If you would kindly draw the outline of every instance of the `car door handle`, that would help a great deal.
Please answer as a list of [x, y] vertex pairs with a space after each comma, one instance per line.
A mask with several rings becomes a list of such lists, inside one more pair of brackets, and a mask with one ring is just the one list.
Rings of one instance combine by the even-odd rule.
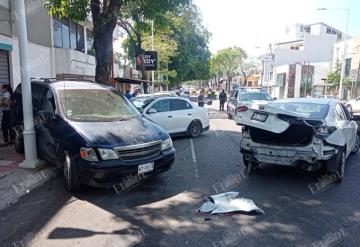
[[193, 114], [189, 113], [187, 115], [191, 116]]
[[174, 116], [168, 116], [168, 118], [172, 118]]

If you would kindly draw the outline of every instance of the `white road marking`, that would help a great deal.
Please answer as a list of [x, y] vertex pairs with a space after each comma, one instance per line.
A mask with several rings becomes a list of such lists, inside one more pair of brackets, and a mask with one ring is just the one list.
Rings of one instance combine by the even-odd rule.
[[190, 145], [192, 154], [192, 158], [195, 170], [195, 177], [197, 178], [199, 177], [198, 172], [197, 162], [195, 150], [193, 142], [193, 140], [194, 139], [190, 138]]

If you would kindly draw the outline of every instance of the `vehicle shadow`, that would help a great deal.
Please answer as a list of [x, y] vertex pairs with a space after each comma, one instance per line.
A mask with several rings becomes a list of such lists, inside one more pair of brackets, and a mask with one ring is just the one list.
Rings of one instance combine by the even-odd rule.
[[[357, 228], [335, 227], [354, 225], [358, 223], [359, 199], [353, 200], [345, 205], [342, 203], [355, 195], [344, 192], [358, 180], [356, 174], [349, 174], [342, 184], [321, 188], [316, 192], [313, 185], [323, 182], [320, 174], [305, 172], [295, 168], [269, 165], [263, 165], [249, 176], [243, 173], [244, 167], [238, 145], [229, 140], [240, 134], [236, 131], [218, 131], [217, 136], [212, 131], [193, 140], [196, 151], [199, 177], [195, 178], [193, 170], [194, 164], [191, 160], [191, 152], [187, 151], [182, 154], [186, 159], [177, 158], [175, 165], [169, 172], [148, 179], [128, 191], [117, 193], [112, 189], [97, 189], [85, 187], [75, 193], [70, 194], [61, 188], [54, 189], [54, 194], [51, 200], [36, 205], [36, 215], [26, 216], [26, 206], [21, 210], [22, 205], [15, 205], [15, 211], [6, 211], [9, 222], [12, 216], [26, 224], [35, 224], [33, 232], [38, 234], [67, 204], [85, 202], [90, 205], [86, 209], [89, 213], [74, 208], [66, 210], [75, 210], [73, 214], [60, 216], [67, 224], [57, 224], [46, 231], [44, 241], [57, 240], [60, 245], [76, 246], [79, 242], [83, 246], [205, 246], [278, 246], [280, 241], [287, 245], [311, 245], [323, 239], [326, 234], [336, 233], [342, 229], [349, 235]], [[199, 214], [195, 211], [201, 204], [203, 198], [209, 195], [229, 191], [238, 191], [242, 197], [251, 199], [265, 211], [265, 215], [241, 215], [223, 216]], [[27, 235], [23, 224], [13, 228], [0, 227], [1, 236], [7, 236], [5, 244], [16, 235]], [[44, 200], [43, 190], [38, 192], [34, 197], [20, 202], [24, 205], [31, 205], [35, 199]], [[111, 214], [111, 218], [98, 218], [99, 208]], [[349, 158], [350, 167], [355, 166], [359, 159], [358, 154]], [[179, 137], [173, 143], [183, 142], [181, 148], [188, 148], [185, 144], [186, 137]], [[99, 222], [100, 228], [95, 223], [90, 227], [82, 222], [88, 220]], [[57, 182], [52, 186], [62, 186]]]

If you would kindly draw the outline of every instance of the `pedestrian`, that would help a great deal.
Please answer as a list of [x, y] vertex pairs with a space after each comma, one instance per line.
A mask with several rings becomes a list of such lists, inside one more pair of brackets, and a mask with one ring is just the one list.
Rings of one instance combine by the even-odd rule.
[[227, 95], [224, 89], [223, 89], [221, 93], [219, 95], [220, 107], [220, 111], [224, 111], [224, 105], [227, 100]]
[[176, 96], [181, 97], [181, 95], [179, 91], [177, 91], [176, 94]]
[[126, 90], [124, 96], [128, 99], [130, 100], [132, 97], [131, 93], [130, 95], [130, 90]]
[[204, 107], [205, 102], [205, 98], [204, 93], [203, 91], [200, 91], [200, 95], [198, 97], [198, 106], [200, 107]]
[[3, 85], [2, 84], [1, 90], [2, 96], [0, 99], [0, 108], [2, 111], [3, 116], [2, 117], [1, 128], [2, 128], [4, 143], [1, 144], [2, 146], [12, 144], [14, 143], [15, 135], [11, 125], [11, 118], [10, 109], [11, 101], [13, 98], [13, 92], [11, 86], [7, 84]]
[[134, 94], [133, 92], [132, 97], [135, 97], [141, 94], [141, 90], [138, 88], [137, 87], [134, 91]]

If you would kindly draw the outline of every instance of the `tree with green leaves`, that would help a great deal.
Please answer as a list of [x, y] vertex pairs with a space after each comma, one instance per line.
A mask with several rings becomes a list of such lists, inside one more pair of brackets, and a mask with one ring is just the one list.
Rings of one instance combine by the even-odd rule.
[[247, 54], [246, 53], [242, 48], [234, 46], [234, 47], [227, 48], [219, 50], [214, 56], [212, 60], [214, 64], [214, 66], [213, 64], [215, 70], [220, 72], [227, 77], [227, 91], [230, 91], [230, 84], [232, 80], [232, 77], [238, 72], [240, 67], [243, 63], [243, 60], [247, 58]]
[[[136, 49], [138, 53], [142, 53], [141, 40], [141, 35], [142, 31], [149, 30], [149, 21], [153, 20], [156, 26], [160, 26], [164, 25], [164, 20], [163, 16], [168, 12], [175, 11], [177, 7], [187, 4], [191, 0], [159, 0], [155, 1], [151, 0], [64, 0], [46, 0], [44, 4], [49, 10], [49, 14], [61, 17], [66, 17], [74, 21], [84, 21], [90, 13], [92, 17], [94, 38], [93, 46], [95, 51], [96, 67], [96, 73], [95, 80], [100, 83], [110, 83], [111, 79], [111, 73], [113, 57], [113, 32], [117, 24], [124, 29], [127, 34], [131, 37], [132, 44]], [[143, 67], [142, 72], [146, 71]]]
[[175, 70], [177, 73], [174, 78], [170, 78], [170, 82], [172, 86], [180, 85], [183, 81], [202, 80], [208, 80], [210, 77], [210, 65], [209, 63], [211, 54], [208, 48], [208, 45], [210, 34], [202, 24], [201, 15], [195, 5], [189, 5], [189, 8], [183, 8], [181, 12], [171, 18], [170, 27], [173, 32], [172, 37], [177, 43], [177, 50], [178, 54], [169, 65], [169, 70]]
[[96, 67], [95, 80], [100, 83], [110, 83], [113, 57], [113, 32], [117, 23], [119, 14], [127, 1], [121, 0], [71, 0], [73, 1], [65, 0], [47, 0], [43, 3], [49, 10], [49, 14], [61, 17], [66, 17], [74, 21], [85, 21], [89, 13], [91, 13], [93, 25], [94, 42], [93, 47], [95, 51]]
[[258, 73], [259, 73], [259, 69], [260, 65], [258, 61], [254, 59], [250, 59], [242, 62], [239, 67], [240, 72], [242, 76], [242, 80], [243, 86], [247, 86], [248, 79], [252, 76]]
[[[168, 26], [168, 15], [177, 13], [182, 8], [186, 7], [190, 0], [174, 0], [170, 1], [166, 0], [138, 0], [136, 1], [130, 1], [125, 5], [120, 14], [118, 23], [128, 35], [128, 40], [126, 45], [128, 55], [133, 57], [138, 56], [143, 60], [144, 56], [143, 41], [143, 34], [150, 34], [151, 30], [151, 22], [152, 22], [156, 30], [162, 30]], [[146, 79], [146, 73], [145, 66], [142, 62], [141, 70], [142, 74], [142, 79]]]

